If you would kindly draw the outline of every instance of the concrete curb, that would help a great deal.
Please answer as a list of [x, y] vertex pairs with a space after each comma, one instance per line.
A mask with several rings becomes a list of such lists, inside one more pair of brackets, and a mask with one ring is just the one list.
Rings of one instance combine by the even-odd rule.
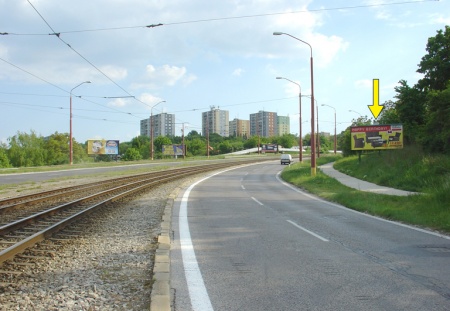
[[158, 245], [155, 254], [153, 273], [153, 282], [151, 294], [150, 310], [155, 311], [171, 311], [170, 273], [170, 262], [171, 232], [171, 228], [172, 208], [179, 189], [177, 188], [169, 197], [164, 210], [161, 225], [161, 232], [158, 238]]

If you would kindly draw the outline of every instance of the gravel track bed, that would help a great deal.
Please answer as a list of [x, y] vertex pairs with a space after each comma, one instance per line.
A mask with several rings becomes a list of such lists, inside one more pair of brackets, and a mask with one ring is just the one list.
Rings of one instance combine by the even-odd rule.
[[35, 265], [23, 266], [21, 276], [12, 276], [14, 281], [13, 285], [0, 287], [0, 311], [13, 310], [149, 310], [152, 278], [153, 261], [157, 237], [160, 232], [161, 218], [169, 196], [185, 184], [189, 179], [185, 179], [173, 183], [169, 183], [147, 192], [130, 201], [115, 204], [90, 216], [81, 224], [67, 230], [82, 230], [77, 238], [64, 240], [64, 233], [44, 243], [54, 245], [56, 251], [53, 259], [33, 259]]

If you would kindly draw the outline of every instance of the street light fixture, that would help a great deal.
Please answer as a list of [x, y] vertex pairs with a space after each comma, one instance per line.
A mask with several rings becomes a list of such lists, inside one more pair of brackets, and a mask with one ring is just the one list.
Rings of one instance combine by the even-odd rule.
[[301, 96], [302, 98], [301, 92], [301, 88], [300, 84], [289, 79], [282, 77], [276, 77], [276, 79], [283, 79], [295, 84], [299, 87], [299, 162], [302, 162], [302, 152], [303, 148], [302, 139], [302, 121], [301, 102]]
[[71, 89], [70, 94], [70, 128], [69, 147], [69, 161], [70, 165], [73, 165], [73, 153], [72, 130], [72, 116], [73, 118], [72, 111], [72, 91], [83, 84], [88, 83], [92, 83], [89, 81], [84, 81], [73, 88]]
[[322, 104], [322, 106], [326, 106], [332, 108], [334, 111], [334, 154], [336, 154], [337, 150], [336, 151], [337, 147], [337, 143], [336, 128], [336, 110], [335, 108], [331, 106], [326, 104]]
[[315, 156], [316, 150], [314, 143], [315, 139], [314, 128], [314, 99], [313, 66], [313, 56], [312, 47], [309, 43], [289, 34], [281, 32], [273, 32], [273, 35], [286, 35], [291, 37], [303, 43], [308, 45], [310, 49], [310, 62], [311, 84], [311, 175], [314, 176], [316, 175], [316, 160]]
[[353, 112], [356, 113], [361, 117], [363, 116], [358, 112], [353, 110], [349, 110], [349, 112]]
[[157, 103], [151, 107], [150, 127], [150, 132], [151, 139], [150, 148], [151, 160], [155, 159], [154, 158], [154, 148], [153, 127], [153, 108], [154, 108], [159, 104], [167, 101], [164, 100]]

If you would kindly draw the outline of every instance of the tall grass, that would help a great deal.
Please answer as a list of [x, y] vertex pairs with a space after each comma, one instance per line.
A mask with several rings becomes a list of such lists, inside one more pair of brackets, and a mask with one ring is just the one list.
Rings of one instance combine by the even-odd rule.
[[346, 187], [336, 180], [325, 175], [319, 170], [315, 177], [311, 176], [309, 163], [295, 164], [283, 170], [282, 178], [289, 182], [326, 199], [359, 211], [393, 220], [441, 231], [450, 234], [450, 160], [444, 156], [430, 156], [414, 150], [405, 150], [394, 153], [399, 150], [377, 154], [364, 155], [359, 163], [358, 157], [344, 158], [325, 157], [318, 159], [318, 165], [335, 161], [335, 168], [349, 175], [372, 182], [400, 189], [420, 192], [423, 194], [404, 197], [369, 193]]

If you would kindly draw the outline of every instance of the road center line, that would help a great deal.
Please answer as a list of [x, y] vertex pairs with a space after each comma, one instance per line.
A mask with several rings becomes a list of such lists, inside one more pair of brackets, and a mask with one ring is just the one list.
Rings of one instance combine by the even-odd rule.
[[258, 203], [259, 205], [263, 206], [265, 205], [256, 199], [257, 198], [251, 197], [254, 201]]
[[287, 222], [288, 222], [296, 227], [313, 236], [325, 242], [326, 242], [330, 241], [313, 232], [301, 226], [290, 220], [287, 220]]

